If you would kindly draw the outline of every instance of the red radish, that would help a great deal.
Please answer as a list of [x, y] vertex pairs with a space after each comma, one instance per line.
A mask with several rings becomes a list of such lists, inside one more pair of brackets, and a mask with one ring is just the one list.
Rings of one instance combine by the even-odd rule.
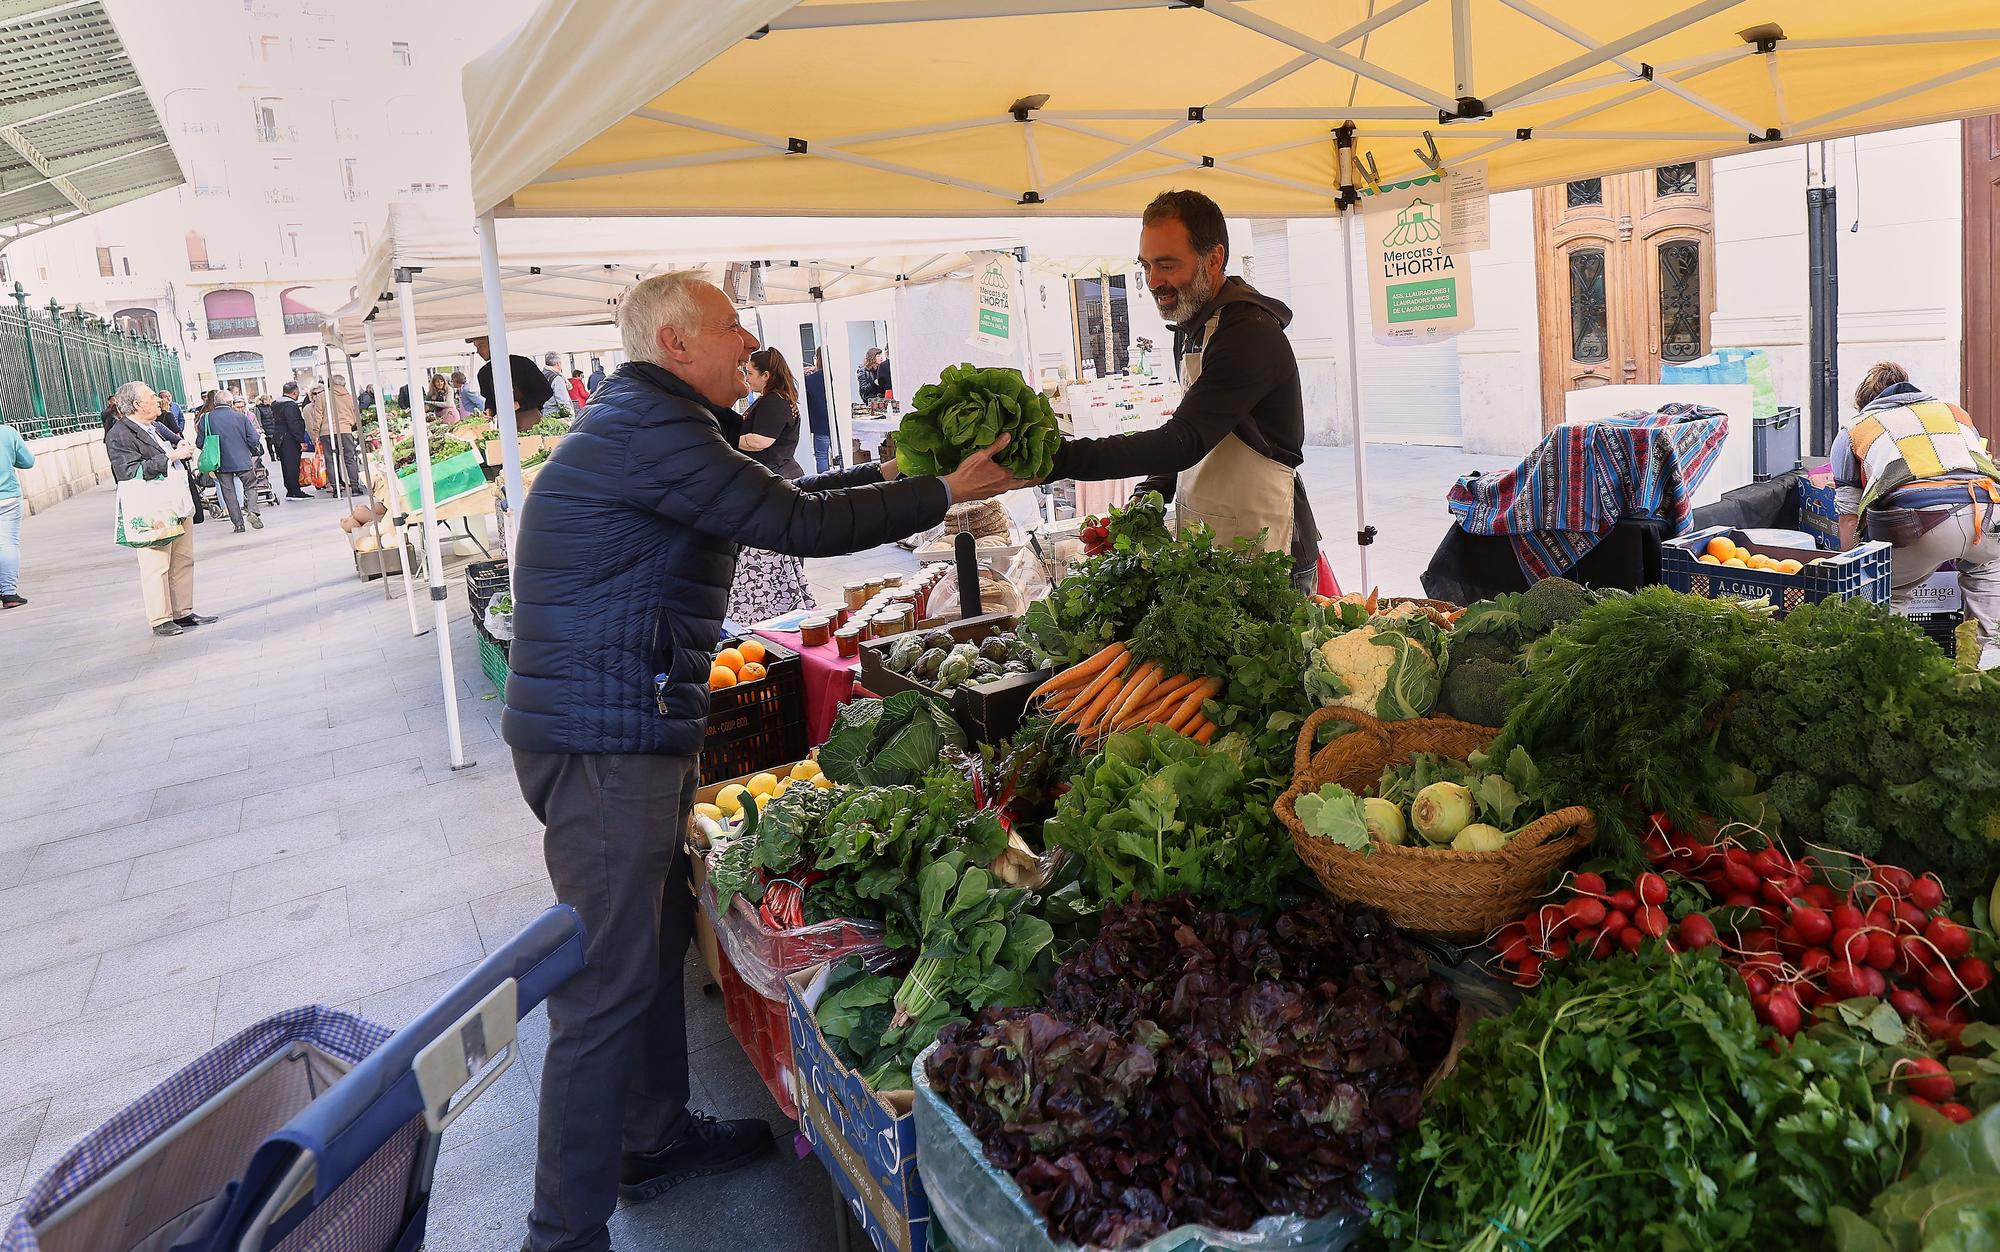
[[1900, 1061], [1892, 1068], [1892, 1079], [1904, 1082], [1912, 1094], [1931, 1102], [1949, 1101], [1955, 1094], [1955, 1082], [1946, 1066], [1934, 1058], [1926, 1056], [1917, 1056]]
[[1801, 1006], [1790, 988], [1780, 987], [1770, 993], [1764, 1002], [1759, 1016], [1762, 1021], [1780, 1034], [1788, 1038], [1796, 1034], [1801, 1024], [1802, 1016]]
[[1898, 955], [1898, 947], [1893, 936], [1886, 932], [1878, 930], [1869, 933], [1867, 943], [1867, 951], [1865, 959], [1867, 964], [1878, 970], [1886, 970], [1896, 963]]
[[1802, 942], [1811, 945], [1824, 945], [1833, 935], [1832, 923], [1826, 912], [1810, 904], [1794, 907], [1790, 916], [1790, 924]]
[[1927, 971], [1923, 977], [1923, 988], [1925, 993], [1935, 1004], [1944, 1005], [1955, 1003], [1965, 992], [1954, 972], [1953, 967], [1946, 963], [1941, 963]]
[[1937, 1040], [1944, 1040], [1949, 1037], [1953, 1029], [1953, 1024], [1945, 1019], [1941, 1014], [1927, 1013], [1920, 1021], [1926, 1034]]
[[1897, 922], [1913, 931], [1922, 931], [1929, 919], [1926, 912], [1911, 901], [1903, 900], [1894, 907]]
[[1953, 1102], [1938, 1104], [1938, 1112], [1953, 1122], [1960, 1124], [1970, 1121], [1973, 1115], [1970, 1109], [1965, 1105]]
[[1839, 898], [1827, 885], [1815, 883], [1807, 886], [1802, 894], [1805, 899], [1816, 907], [1826, 910], [1834, 909], [1840, 902]]
[[1841, 903], [1830, 910], [1830, 919], [1836, 933], [1846, 930], [1859, 928], [1865, 924], [1865, 918], [1862, 912], [1850, 903]]
[[1832, 937], [1831, 948], [1836, 958], [1851, 960], [1857, 963], [1865, 961], [1868, 950], [1868, 939], [1865, 931], [1859, 928], [1838, 929]]
[[1837, 958], [1830, 967], [1827, 974], [1827, 983], [1830, 990], [1836, 997], [1843, 1000], [1856, 998], [1867, 994], [1861, 972], [1851, 961]]
[[1898, 977], [1906, 981], [1918, 981], [1936, 960], [1936, 955], [1922, 935], [1904, 935], [1898, 941], [1899, 954], [1897, 962], [1892, 968]]
[[1937, 909], [1943, 905], [1945, 895], [1944, 890], [1939, 880], [1931, 874], [1926, 874], [1915, 880], [1910, 889], [1910, 900], [1925, 911]]
[[1709, 918], [1703, 913], [1690, 913], [1679, 921], [1678, 935], [1681, 944], [1688, 949], [1706, 948], [1716, 942], [1716, 930]]
[[1724, 898], [1723, 905], [1730, 908], [1758, 908], [1759, 902], [1756, 897], [1747, 893], [1730, 891]]
[[1746, 969], [1741, 971], [1746, 987], [1754, 998], [1767, 995], [1771, 987], [1771, 981], [1763, 972]]
[[1892, 865], [1879, 865], [1874, 868], [1873, 875], [1874, 880], [1898, 897], [1908, 894], [1914, 886], [1915, 876], [1905, 869]]
[[1539, 982], [1541, 975], [1541, 959], [1531, 956], [1526, 960], [1521, 962], [1517, 970], [1514, 981], [1520, 986], [1533, 986]]
[[1799, 959], [1800, 968], [1807, 977], [1816, 977], [1824, 974], [1831, 968], [1832, 962], [1831, 954], [1823, 948], [1812, 948], [1802, 953]]
[[1579, 896], [1570, 900], [1566, 906], [1566, 912], [1569, 920], [1583, 926], [1595, 928], [1602, 924], [1606, 916], [1606, 910], [1602, 902], [1589, 896]]
[[1985, 962], [1976, 958], [1968, 958], [1959, 962], [1955, 969], [1958, 980], [1971, 992], [1976, 993], [1986, 988], [1992, 981], [1991, 967]]
[[1859, 970], [1865, 995], [1881, 999], [1887, 989], [1887, 980], [1880, 970], [1865, 966]]
[[1567, 958], [1571, 953], [1572, 945], [1569, 939], [1559, 938], [1548, 944], [1548, 956], [1558, 960]]
[[1548, 904], [1540, 907], [1528, 920], [1529, 931], [1536, 943], [1540, 944], [1554, 937], [1567, 920], [1567, 915], [1563, 906], [1555, 904]]
[[1898, 988], [1891, 991], [1887, 997], [1889, 1005], [1906, 1021], [1919, 1021], [1931, 1015], [1931, 1004], [1918, 992], [1908, 988]]
[[1635, 929], [1645, 937], [1658, 938], [1664, 936], [1668, 928], [1669, 920], [1664, 909], [1648, 904], [1640, 910], [1635, 920]]
[[1635, 912], [1639, 905], [1638, 899], [1632, 890], [1626, 889], [1620, 889], [1609, 896], [1609, 908], [1615, 912], [1622, 912], [1629, 915]]
[[1755, 870], [1742, 860], [1730, 859], [1725, 862], [1723, 873], [1724, 879], [1732, 893], [1750, 895], [1759, 891], [1762, 881]]
[[1532, 954], [1525, 936], [1516, 936], [1506, 941], [1499, 949], [1502, 959], [1517, 967]]
[[1948, 917], [1931, 918], [1923, 928], [1923, 935], [1945, 959], [1956, 961], [1968, 955], [1972, 942], [1970, 932]]
[[1605, 893], [1606, 885], [1603, 878], [1594, 872], [1583, 872], [1575, 875], [1572, 884], [1574, 890], [1579, 894], [1593, 896], [1601, 896]]
[[1655, 873], [1643, 873], [1637, 878], [1636, 889], [1641, 903], [1646, 905], [1661, 906], [1665, 904], [1669, 893], [1669, 886], [1664, 877]]
[[1783, 881], [1767, 880], [1759, 886], [1759, 897], [1766, 903], [1781, 910], [1792, 906], [1793, 896]]
[[1759, 928], [1747, 931], [1738, 936], [1737, 946], [1745, 952], [1750, 953], [1774, 952], [1777, 947], [1777, 936], [1772, 930]]
[[1646, 936], [1638, 928], [1628, 928], [1619, 933], [1618, 940], [1621, 947], [1626, 953], [1636, 953], [1642, 945]]
[[1789, 858], [1777, 849], [1767, 847], [1751, 855], [1750, 860], [1753, 867], [1767, 879], [1781, 880], [1790, 876], [1793, 871], [1793, 866]]
[[1915, 1095], [1911, 1095], [1906, 1097], [1909, 1102], [1917, 1104], [1936, 1110], [1937, 1106], [1934, 1102]]
[[1614, 910], [1607, 913], [1602, 929], [1614, 936], [1631, 926], [1631, 917], [1623, 911]]

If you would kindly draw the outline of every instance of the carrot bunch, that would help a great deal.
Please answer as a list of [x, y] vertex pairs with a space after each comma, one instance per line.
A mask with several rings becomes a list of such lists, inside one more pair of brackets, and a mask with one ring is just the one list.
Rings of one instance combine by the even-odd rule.
[[1042, 699], [1053, 721], [1071, 727], [1079, 740], [1091, 744], [1111, 733], [1161, 723], [1206, 745], [1218, 729], [1201, 714], [1202, 704], [1222, 691], [1222, 680], [1180, 674], [1168, 675], [1157, 662], [1137, 662], [1124, 642], [1115, 642], [1083, 662], [1050, 678], [1032, 693], [1030, 699]]

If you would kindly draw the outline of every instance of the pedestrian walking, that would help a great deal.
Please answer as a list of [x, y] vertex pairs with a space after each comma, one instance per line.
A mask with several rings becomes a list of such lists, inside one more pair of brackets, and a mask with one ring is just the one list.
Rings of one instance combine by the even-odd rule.
[[244, 533], [246, 517], [251, 528], [262, 529], [263, 525], [253, 480], [261, 466], [259, 433], [247, 413], [233, 405], [224, 404], [213, 408], [202, 416], [200, 442], [214, 435], [220, 446], [220, 464], [215, 474], [218, 494], [236, 533]]
[[815, 350], [812, 366], [805, 372], [803, 382], [810, 430], [812, 437], [817, 473], [827, 473], [831, 466], [832, 437], [824, 368], [824, 348]]
[[[172, 442], [165, 437], [157, 421], [160, 410], [158, 396], [145, 383], [129, 382], [114, 392], [113, 404], [117, 417], [106, 434], [106, 450], [115, 480], [165, 479], [173, 472], [181, 472], [197, 453], [189, 441]], [[158, 545], [135, 547], [146, 611], [154, 634], [165, 637], [177, 636], [190, 629], [217, 621], [217, 617], [200, 615], [194, 609], [194, 548], [192, 527], [183, 526], [179, 535]]]
[[358, 408], [342, 377], [335, 374], [330, 384], [314, 383], [306, 415], [308, 430], [316, 440], [328, 467], [330, 485], [335, 496], [364, 496], [354, 433], [358, 424]]
[[587, 379], [587, 388], [589, 392], [595, 392], [604, 382], [606, 375], [601, 359], [594, 357], [591, 360], [591, 370]]
[[567, 384], [568, 394], [573, 404], [575, 416], [580, 417], [587, 402], [589, 391], [581, 371], [572, 370]]
[[11, 426], [0, 423], [0, 611], [26, 605], [26, 599], [19, 594], [20, 546], [21, 525], [25, 509], [24, 493], [16, 471], [34, 467], [35, 458], [18, 432]]
[[309, 493], [303, 488], [300, 477], [301, 456], [309, 438], [306, 423], [298, 402], [299, 384], [295, 381], [284, 384], [281, 396], [272, 403], [274, 434], [273, 452], [280, 465], [286, 499], [309, 499]]

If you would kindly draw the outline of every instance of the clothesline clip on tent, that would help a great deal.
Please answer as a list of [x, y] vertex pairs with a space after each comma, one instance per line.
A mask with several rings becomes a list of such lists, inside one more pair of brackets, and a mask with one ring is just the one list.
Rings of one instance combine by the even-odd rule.
[[1443, 174], [1443, 163], [1430, 130], [1424, 130], [1423, 137], [1426, 147], [1412, 150], [1416, 157], [1435, 174]]
[[1354, 163], [1356, 172], [1372, 193], [1381, 193], [1381, 182], [1376, 163], [1371, 151], [1357, 157]]

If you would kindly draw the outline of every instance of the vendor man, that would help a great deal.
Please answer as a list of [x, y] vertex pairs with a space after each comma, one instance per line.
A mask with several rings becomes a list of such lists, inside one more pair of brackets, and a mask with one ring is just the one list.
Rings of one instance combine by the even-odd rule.
[[1098, 480], [1144, 475], [1141, 491], [1160, 491], [1172, 504], [1176, 528], [1205, 521], [1224, 543], [1261, 536], [1263, 550], [1291, 552], [1296, 582], [1309, 589], [1317, 570], [1319, 536], [1297, 469], [1303, 463], [1304, 419], [1298, 366], [1284, 330], [1293, 316], [1289, 307], [1224, 272], [1230, 252], [1223, 211], [1205, 195], [1185, 190], [1162, 192], [1143, 211], [1139, 258], [1160, 314], [1174, 329], [1178, 371], [1185, 391], [1171, 420], [1147, 432], [1062, 443], [1055, 457], [1051, 478]]
[[[517, 431], [525, 432], [542, 419], [544, 406], [551, 400], [553, 392], [545, 375], [532, 361], [517, 354], [510, 354], [510, 375], [512, 382]], [[466, 339], [485, 363], [476, 372], [478, 392], [483, 397], [487, 412], [497, 414], [498, 399], [494, 381], [489, 337], [482, 335]]]
[[557, 898], [579, 911], [587, 939], [586, 967], [548, 997], [551, 1028], [542, 1084], [535, 1194], [524, 1248], [534, 1252], [604, 1252], [615, 1203], [647, 1200], [679, 1184], [744, 1165], [771, 1146], [771, 1129], [760, 1120], [724, 1122], [690, 1111], [682, 969], [694, 922], [683, 836], [695, 798], [709, 700], [708, 677], [740, 545], [804, 557], [858, 552], [941, 524], [951, 503], [984, 500], [1025, 484], [992, 460], [1005, 441], [967, 458], [949, 477], [898, 478], [893, 461], [790, 482], [737, 451], [723, 432], [737, 424], [730, 406], [747, 395], [748, 354], [758, 346], [727, 297], [694, 270], [651, 276], [631, 289], [618, 312], [627, 362], [593, 394], [586, 414], [549, 457], [523, 507], [513, 569], [514, 629], [503, 731], [527, 805], [546, 826], [545, 857]]

